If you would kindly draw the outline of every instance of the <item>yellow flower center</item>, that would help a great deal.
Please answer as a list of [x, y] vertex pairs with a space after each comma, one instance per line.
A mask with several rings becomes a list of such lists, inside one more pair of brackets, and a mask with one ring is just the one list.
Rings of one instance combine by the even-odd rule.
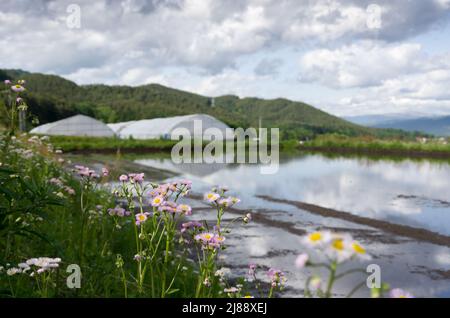
[[146, 219], [145, 215], [139, 215], [138, 217], [140, 221], [144, 221]]
[[332, 246], [334, 248], [337, 250], [341, 250], [340, 251], [344, 249], [344, 244], [342, 239], [337, 239], [333, 241]]
[[161, 199], [159, 198], [155, 198], [154, 201], [156, 203], [160, 203]]
[[206, 240], [209, 240], [213, 237], [209, 234], [205, 234], [204, 237]]
[[356, 243], [353, 243], [352, 246], [354, 251], [359, 254], [365, 254], [366, 251], [365, 250], [363, 247]]
[[309, 235], [309, 239], [314, 242], [316, 242], [322, 239], [322, 234], [319, 232], [315, 232]]

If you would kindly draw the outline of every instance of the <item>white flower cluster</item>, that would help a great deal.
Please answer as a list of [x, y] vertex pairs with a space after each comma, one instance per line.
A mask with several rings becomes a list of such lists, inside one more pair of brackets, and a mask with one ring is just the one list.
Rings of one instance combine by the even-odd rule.
[[6, 272], [8, 276], [13, 276], [13, 275], [22, 273], [25, 274], [31, 271], [30, 276], [34, 276], [36, 273], [39, 274], [52, 270], [59, 267], [59, 263], [62, 262], [60, 258], [38, 257], [40, 258], [33, 258], [29, 259], [22, 263], [19, 263], [17, 267], [8, 268]]
[[372, 257], [366, 253], [366, 251], [358, 241], [354, 240], [352, 236], [348, 234], [333, 233], [328, 231], [317, 231], [304, 236], [302, 240], [303, 244], [310, 248], [323, 251], [329, 258], [334, 260], [338, 263], [342, 263], [348, 260], [353, 259], [368, 260]]

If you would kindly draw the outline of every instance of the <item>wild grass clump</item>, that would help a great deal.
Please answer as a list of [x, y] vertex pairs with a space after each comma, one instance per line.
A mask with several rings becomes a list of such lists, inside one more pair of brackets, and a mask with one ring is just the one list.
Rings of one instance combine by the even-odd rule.
[[372, 137], [350, 137], [339, 135], [321, 135], [310, 141], [304, 142], [301, 146], [308, 148], [315, 148], [325, 150], [352, 150], [356, 152], [364, 152], [381, 153], [385, 152], [390, 153], [419, 154], [446, 154], [450, 155], [450, 145], [446, 138], [419, 138], [414, 141], [407, 141], [395, 139], [380, 139]]

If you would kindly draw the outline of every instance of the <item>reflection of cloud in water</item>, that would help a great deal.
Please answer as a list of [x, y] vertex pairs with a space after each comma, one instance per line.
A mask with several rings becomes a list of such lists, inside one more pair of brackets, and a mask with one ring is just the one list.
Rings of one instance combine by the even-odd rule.
[[448, 249], [441, 251], [439, 251], [436, 253], [434, 258], [437, 263], [444, 266], [450, 266], [450, 254], [448, 253]]
[[211, 185], [227, 185], [245, 199], [258, 203], [252, 198], [256, 195], [268, 195], [275, 197], [306, 202], [369, 217], [388, 220], [426, 228], [446, 234], [450, 234], [450, 215], [448, 207], [437, 207], [404, 197], [399, 200], [398, 195], [423, 197], [436, 200], [447, 200], [450, 196], [450, 165], [422, 161], [424, 162], [404, 161], [400, 162], [380, 161], [371, 161], [367, 159], [350, 159], [346, 158], [330, 159], [317, 155], [310, 155], [281, 162], [280, 170], [274, 175], [261, 175], [258, 165], [218, 165], [198, 164], [174, 165], [169, 159], [163, 162], [141, 160], [140, 163], [152, 165], [159, 164], [161, 168], [183, 172], [188, 176], [193, 175], [201, 178], [202, 182]]

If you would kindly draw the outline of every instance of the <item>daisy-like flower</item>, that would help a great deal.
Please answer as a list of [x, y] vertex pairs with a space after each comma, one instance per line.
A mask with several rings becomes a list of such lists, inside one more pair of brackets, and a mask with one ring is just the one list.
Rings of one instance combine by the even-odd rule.
[[120, 174], [119, 181], [122, 182], [127, 182], [128, 180], [128, 176], [124, 174], [122, 174], [121, 176]]
[[414, 298], [414, 296], [410, 293], [406, 291], [399, 288], [395, 288], [390, 291], [390, 297], [393, 298]]
[[[40, 258], [33, 258], [26, 260], [25, 264], [29, 266], [30, 268], [33, 266], [37, 269], [35, 273], [40, 274], [44, 272], [53, 270], [54, 269], [59, 267], [59, 262], [60, 264], [61, 260], [60, 258], [38, 257]], [[30, 274], [33, 275], [34, 273]]]
[[12, 86], [11, 85], [11, 90], [13, 90], [15, 92], [21, 92], [25, 91], [25, 88], [21, 85], [17, 84]]
[[153, 207], [157, 207], [161, 206], [164, 202], [164, 197], [160, 195], [155, 197], [152, 200], [151, 204]]
[[371, 256], [367, 254], [365, 248], [360, 245], [359, 242], [355, 241], [352, 241], [350, 245], [354, 255], [358, 258], [362, 260], [367, 260], [371, 259]]
[[72, 188], [68, 186], [65, 186], [64, 189], [67, 193], [67, 194], [71, 195], [75, 195], [76, 193], [76, 191]]
[[325, 252], [330, 258], [335, 260], [340, 263], [344, 262], [350, 259], [356, 258], [360, 260], [369, 260], [371, 257], [367, 254], [365, 250], [357, 241], [353, 240], [352, 236], [348, 234], [332, 234], [332, 238], [329, 245], [325, 250]]
[[334, 234], [332, 239], [330, 243], [325, 252], [331, 259], [333, 259], [339, 263], [345, 262], [353, 256], [353, 252], [351, 246], [351, 237], [347, 235]]
[[134, 174], [129, 174], [130, 181], [133, 183], [142, 183], [144, 180], [144, 175], [145, 177], [144, 173], [132, 173]]
[[204, 194], [204, 198], [207, 202], [212, 203], [216, 201], [220, 198], [220, 195], [216, 193], [212, 192], [211, 192]]
[[229, 268], [223, 267], [221, 268], [215, 272], [215, 276], [221, 278], [225, 278], [231, 275], [231, 270]]
[[204, 280], [203, 285], [207, 287], [210, 287], [211, 285], [211, 283], [208, 277], [207, 276]]
[[158, 211], [163, 212], [172, 213], [176, 213], [177, 211], [177, 205], [175, 202], [171, 201], [165, 201], [158, 207]]
[[183, 204], [181, 204], [177, 206], [176, 211], [183, 214], [188, 215], [186, 216], [192, 215], [192, 209], [189, 205]]
[[219, 235], [214, 233], [209, 232], [205, 232], [203, 233], [197, 234], [194, 238], [196, 241], [202, 244], [204, 249], [219, 249], [225, 240], [225, 237]]
[[18, 84], [23, 85], [25, 85], [26, 81], [22, 79], [23, 80], [18, 80]]
[[140, 226], [143, 223], [147, 221], [149, 213], [139, 213], [135, 215], [136, 223], [136, 225]]
[[226, 208], [231, 206], [232, 204], [231, 200], [228, 198], [222, 198], [218, 200], [217, 199], [217, 204], [221, 207]]
[[209, 244], [213, 239], [215, 235], [214, 233], [206, 232], [198, 234], [195, 236], [195, 240], [204, 244]]
[[303, 244], [311, 248], [322, 247], [331, 241], [331, 232], [325, 231], [317, 231], [306, 235], [302, 240]]
[[201, 223], [197, 221], [190, 221], [192, 222], [183, 223], [181, 226], [181, 233], [183, 233], [188, 230], [192, 228], [192, 229], [201, 228], [203, 227], [202, 223]]
[[10, 85], [11, 84], [11, 80], [7, 79], [5, 80], [4, 81], [5, 86], [6, 85]]
[[282, 287], [287, 280], [284, 273], [280, 270], [272, 268], [270, 268], [267, 272], [267, 274], [269, 278], [271, 281], [271, 286], [274, 287]]
[[6, 272], [8, 276], [12, 276], [19, 273], [22, 273], [22, 270], [19, 268], [14, 267], [7, 269], [7, 271]]
[[217, 235], [216, 233], [211, 241], [210, 246], [215, 247], [213, 248], [218, 248], [222, 245], [225, 240], [225, 237], [218, 234]]
[[256, 264], [252, 263], [250, 264], [249, 265], [248, 274], [249, 276], [253, 276], [255, 273], [257, 266]]
[[305, 253], [301, 253], [303, 254], [298, 255], [295, 262], [295, 266], [300, 269], [301, 268], [305, 267], [309, 259], [309, 255]]

